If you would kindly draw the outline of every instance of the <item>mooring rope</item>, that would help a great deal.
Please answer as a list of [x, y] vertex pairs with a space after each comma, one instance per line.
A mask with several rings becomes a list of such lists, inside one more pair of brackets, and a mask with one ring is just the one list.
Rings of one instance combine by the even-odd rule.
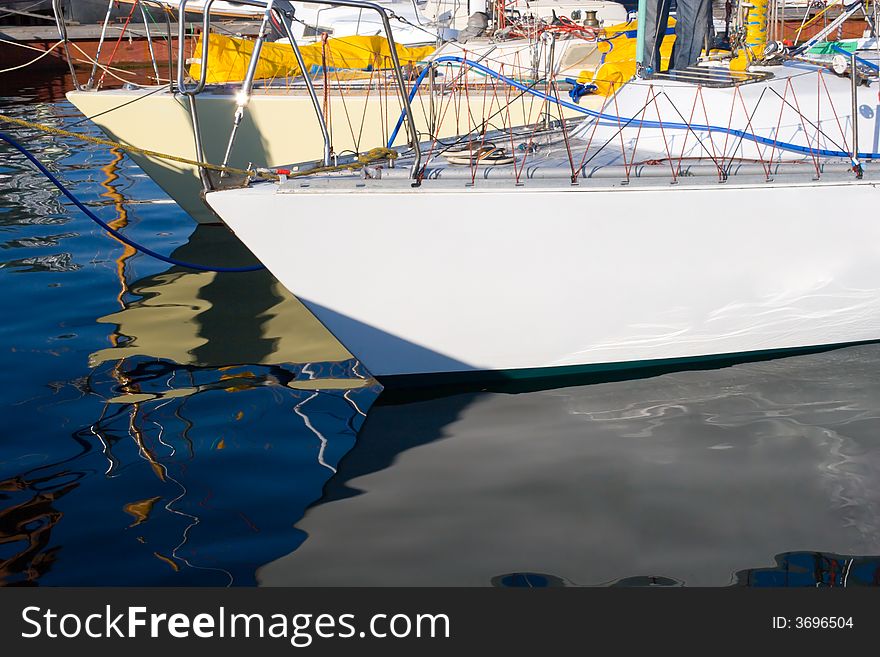
[[[358, 169], [376, 161], [397, 158], [398, 152], [392, 148], [378, 147], [357, 156], [357, 160], [349, 163], [316, 167], [299, 171], [280, 169], [276, 171], [244, 169], [216, 165], [127, 145], [110, 140], [72, 132], [51, 126], [0, 114], [0, 120], [50, 134], [68, 137], [95, 144], [192, 165], [207, 169], [278, 181], [282, 175], [292, 178], [319, 173]], [[119, 241], [143, 253], [166, 263], [195, 270], [226, 273], [238, 273], [258, 271], [265, 268], [262, 264], [244, 267], [216, 267], [187, 262], [161, 254], [128, 238], [98, 217], [64, 185], [61, 181], [24, 146], [6, 133], [0, 132], [0, 140], [4, 141], [24, 155], [41, 173], [90, 219]]]
[[4, 141], [17, 150], [23, 155], [78, 208], [89, 218], [111, 235], [125, 244], [143, 253], [166, 263], [199, 271], [227, 273], [241, 273], [257, 271], [265, 268], [262, 264], [243, 267], [219, 267], [209, 266], [183, 261], [170, 256], [166, 256], [134, 241], [113, 228], [97, 216], [64, 185], [48, 168], [39, 161], [35, 155], [9, 135], [0, 131], [0, 140]]
[[77, 133], [48, 125], [0, 114], [0, 121], [4, 121], [50, 134], [62, 136], [112, 148], [117, 148], [124, 151], [181, 163], [214, 171], [243, 175], [249, 178], [259, 178], [269, 180], [279, 180], [279, 173], [292, 178], [314, 174], [357, 169], [382, 159], [395, 159], [399, 156], [395, 149], [386, 147], [378, 147], [357, 155], [357, 160], [347, 163], [310, 168], [298, 171], [280, 168], [274, 170], [264, 169], [245, 169], [208, 163], [183, 157], [141, 148], [111, 140]]
[[[45, 57], [55, 50], [59, 46], [65, 42], [60, 40], [33, 59], [25, 63], [15, 66], [3, 69], [0, 69], [0, 74], [10, 72], [28, 67]], [[39, 48], [34, 50], [40, 50]]]
[[87, 142], [112, 148], [117, 148], [124, 151], [195, 166], [214, 171], [243, 175], [250, 178], [255, 177], [277, 180], [278, 176], [273, 172], [263, 170], [243, 169], [218, 165], [137, 147], [111, 140], [68, 131], [63, 129], [6, 115], [0, 114], [0, 120], [50, 134], [72, 138]]

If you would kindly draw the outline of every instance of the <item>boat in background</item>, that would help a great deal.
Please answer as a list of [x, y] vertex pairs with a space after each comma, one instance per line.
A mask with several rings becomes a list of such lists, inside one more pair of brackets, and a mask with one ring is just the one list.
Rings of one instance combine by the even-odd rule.
[[[396, 19], [393, 25], [395, 41], [404, 44], [419, 44], [431, 40], [451, 40], [457, 38], [459, 31], [466, 30], [470, 19], [477, 12], [487, 16], [500, 14], [518, 19], [529, 18], [551, 20], [560, 15], [575, 21], [589, 20], [598, 27], [626, 22], [628, 14], [624, 5], [613, 0], [506, 0], [494, 2], [489, 0], [377, 0], [376, 4], [384, 7]], [[361, 8], [328, 4], [318, 5], [292, 0], [296, 19], [293, 34], [299, 40], [320, 38], [323, 33], [333, 37], [359, 35], [382, 35], [384, 31], [382, 22], [372, 11]], [[260, 17], [265, 12], [263, 8], [242, 2], [198, 0], [150, 0], [154, 4], [165, 6], [167, 10], [203, 14], [207, 8], [212, 15], [242, 18]], [[118, 0], [125, 4], [136, 4], [141, 0]]]

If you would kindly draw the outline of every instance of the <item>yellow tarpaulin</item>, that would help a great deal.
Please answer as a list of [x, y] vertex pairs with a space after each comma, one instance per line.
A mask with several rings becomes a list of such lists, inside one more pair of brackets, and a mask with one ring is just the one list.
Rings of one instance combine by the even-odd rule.
[[[367, 70], [390, 67], [390, 49], [387, 39], [379, 36], [351, 36], [329, 39], [325, 44], [320, 42], [299, 46], [308, 72], [313, 75], [325, 65], [330, 69]], [[243, 80], [254, 48], [254, 41], [211, 33], [208, 40], [207, 83], [223, 83]], [[301, 75], [291, 46], [286, 43], [270, 43], [263, 44], [254, 79], [270, 79]], [[424, 60], [434, 52], [434, 46], [410, 47], [395, 44], [402, 67]], [[199, 79], [201, 70], [200, 64], [203, 46], [203, 38], [197, 45], [190, 68], [190, 75], [195, 79]]]
[[[582, 71], [578, 77], [578, 82], [595, 84], [598, 88], [595, 93], [606, 96], [610, 95], [624, 83], [634, 77], [636, 70], [636, 43], [637, 21], [630, 22], [606, 28], [605, 35], [608, 40], [599, 43], [599, 47], [604, 56], [602, 65], [595, 71]], [[675, 38], [675, 34], [667, 34], [663, 39], [660, 50], [661, 60], [661, 70], [667, 70]], [[673, 27], [676, 21], [670, 17], [668, 26]]]

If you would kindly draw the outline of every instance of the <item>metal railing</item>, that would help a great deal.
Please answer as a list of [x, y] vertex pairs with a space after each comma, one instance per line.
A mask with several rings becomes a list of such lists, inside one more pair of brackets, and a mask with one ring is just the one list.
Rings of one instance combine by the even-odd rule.
[[[173, 31], [169, 5], [155, 0], [137, 0], [135, 4], [140, 6], [154, 73], [159, 83], [159, 73], [152, 33], [143, 8], [144, 4], [158, 8], [165, 17], [169, 76], [172, 90], [186, 97], [189, 103], [197, 159], [204, 162], [204, 150], [199, 123], [196, 97], [206, 89], [213, 0], [209, 0], [197, 9], [203, 13], [201, 24], [202, 47], [199, 78], [196, 82], [188, 81], [186, 64], [187, 28], [185, 17], [190, 0], [181, 0], [177, 6], [177, 35]], [[239, 127], [252, 92], [261, 50], [266, 40], [268, 23], [271, 16], [289, 42], [301, 72], [323, 139], [323, 165], [331, 165], [332, 153], [331, 137], [322, 107], [293, 29], [295, 9], [290, 0], [238, 0], [237, 4], [262, 9], [262, 19], [240, 91], [236, 96], [237, 106], [223, 164], [228, 163]], [[418, 135], [390, 21], [393, 13], [376, 3], [358, 0], [296, 0], [304, 4], [327, 5], [335, 7], [348, 7], [375, 12], [379, 15], [389, 47], [392, 70], [406, 123], [410, 146], [415, 150], [416, 161], [412, 171], [414, 178], [419, 164]], [[97, 55], [89, 61], [91, 65], [87, 83], [81, 84], [75, 63], [77, 59], [72, 53], [66, 24], [63, 18], [62, 0], [51, 0], [55, 19], [75, 89], [86, 90], [95, 88], [95, 80], [100, 68], [105, 68], [99, 62], [101, 49], [106, 39], [113, 0], [108, 0], [108, 11], [103, 21]], [[205, 190], [213, 189], [213, 185], [206, 171], [200, 169], [200, 177]], [[175, 64], [172, 41], [177, 36], [177, 60]]]
[[[324, 142], [323, 165], [329, 165], [331, 158], [331, 140], [322, 108], [292, 28], [295, 10], [289, 0], [240, 0], [239, 4], [264, 8], [261, 26], [248, 65], [247, 72], [237, 99], [237, 107], [232, 130], [226, 151], [225, 160], [229, 158], [236, 134], [252, 91], [258, 61], [265, 38], [265, 28], [270, 16], [274, 14], [288, 39], [299, 66], [319, 124]], [[410, 101], [389, 18], [390, 12], [376, 3], [358, 0], [296, 0], [300, 3], [358, 8], [377, 12], [380, 16], [388, 43], [393, 72], [409, 135], [409, 142], [414, 151], [415, 160], [411, 172], [412, 177], [416, 179], [421, 157], [418, 147], [418, 135]], [[194, 98], [205, 89], [207, 77], [208, 49], [211, 20], [211, 10], [214, 0], [209, 0], [204, 4], [202, 30], [202, 46], [199, 81], [193, 86], [188, 86], [186, 82], [185, 36], [183, 22], [178, 36], [177, 91], [189, 97], [193, 117], [197, 154], [202, 152], [201, 137], [198, 131]], [[183, 17], [189, 0], [181, 0], [178, 9], [179, 15]], [[204, 175], [203, 184], [208, 179]]]

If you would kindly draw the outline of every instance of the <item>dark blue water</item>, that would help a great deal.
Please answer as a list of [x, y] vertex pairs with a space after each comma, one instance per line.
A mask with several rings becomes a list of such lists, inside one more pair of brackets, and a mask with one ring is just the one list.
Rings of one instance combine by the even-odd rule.
[[[876, 585], [880, 576], [880, 347], [868, 346], [725, 368], [515, 394], [486, 391], [408, 398], [385, 395], [355, 360], [268, 273], [232, 274], [196, 273], [148, 259], [102, 233], [10, 149], [0, 146], [0, 286], [4, 311], [0, 332], [0, 585], [472, 585], [476, 586], [703, 585], [802, 586]], [[122, 153], [17, 129], [11, 130], [105, 219], [136, 240], [185, 260], [230, 265], [249, 263], [253, 258], [224, 228], [195, 225]], [[0, 78], [0, 112], [97, 135], [60, 94], [66, 81]], [[328, 268], [339, 254], [328, 244]]]
[[[0, 147], [0, 276], [4, 320], [0, 326], [0, 405], [4, 422], [0, 447], [0, 584], [253, 585], [256, 567], [293, 550], [305, 537], [295, 526], [309, 504], [316, 500], [342, 454], [348, 451], [377, 390], [338, 345], [315, 322], [268, 274], [196, 274], [138, 255], [104, 234], [8, 148]], [[194, 235], [194, 224], [130, 160], [102, 148], [16, 129], [15, 133], [105, 219], [152, 248], [194, 261], [236, 263], [252, 259], [223, 228], [202, 228]], [[98, 134], [68, 103], [35, 100], [47, 94], [45, 86], [9, 88], [0, 111], [91, 134]], [[323, 363], [322, 350], [334, 360]]]

